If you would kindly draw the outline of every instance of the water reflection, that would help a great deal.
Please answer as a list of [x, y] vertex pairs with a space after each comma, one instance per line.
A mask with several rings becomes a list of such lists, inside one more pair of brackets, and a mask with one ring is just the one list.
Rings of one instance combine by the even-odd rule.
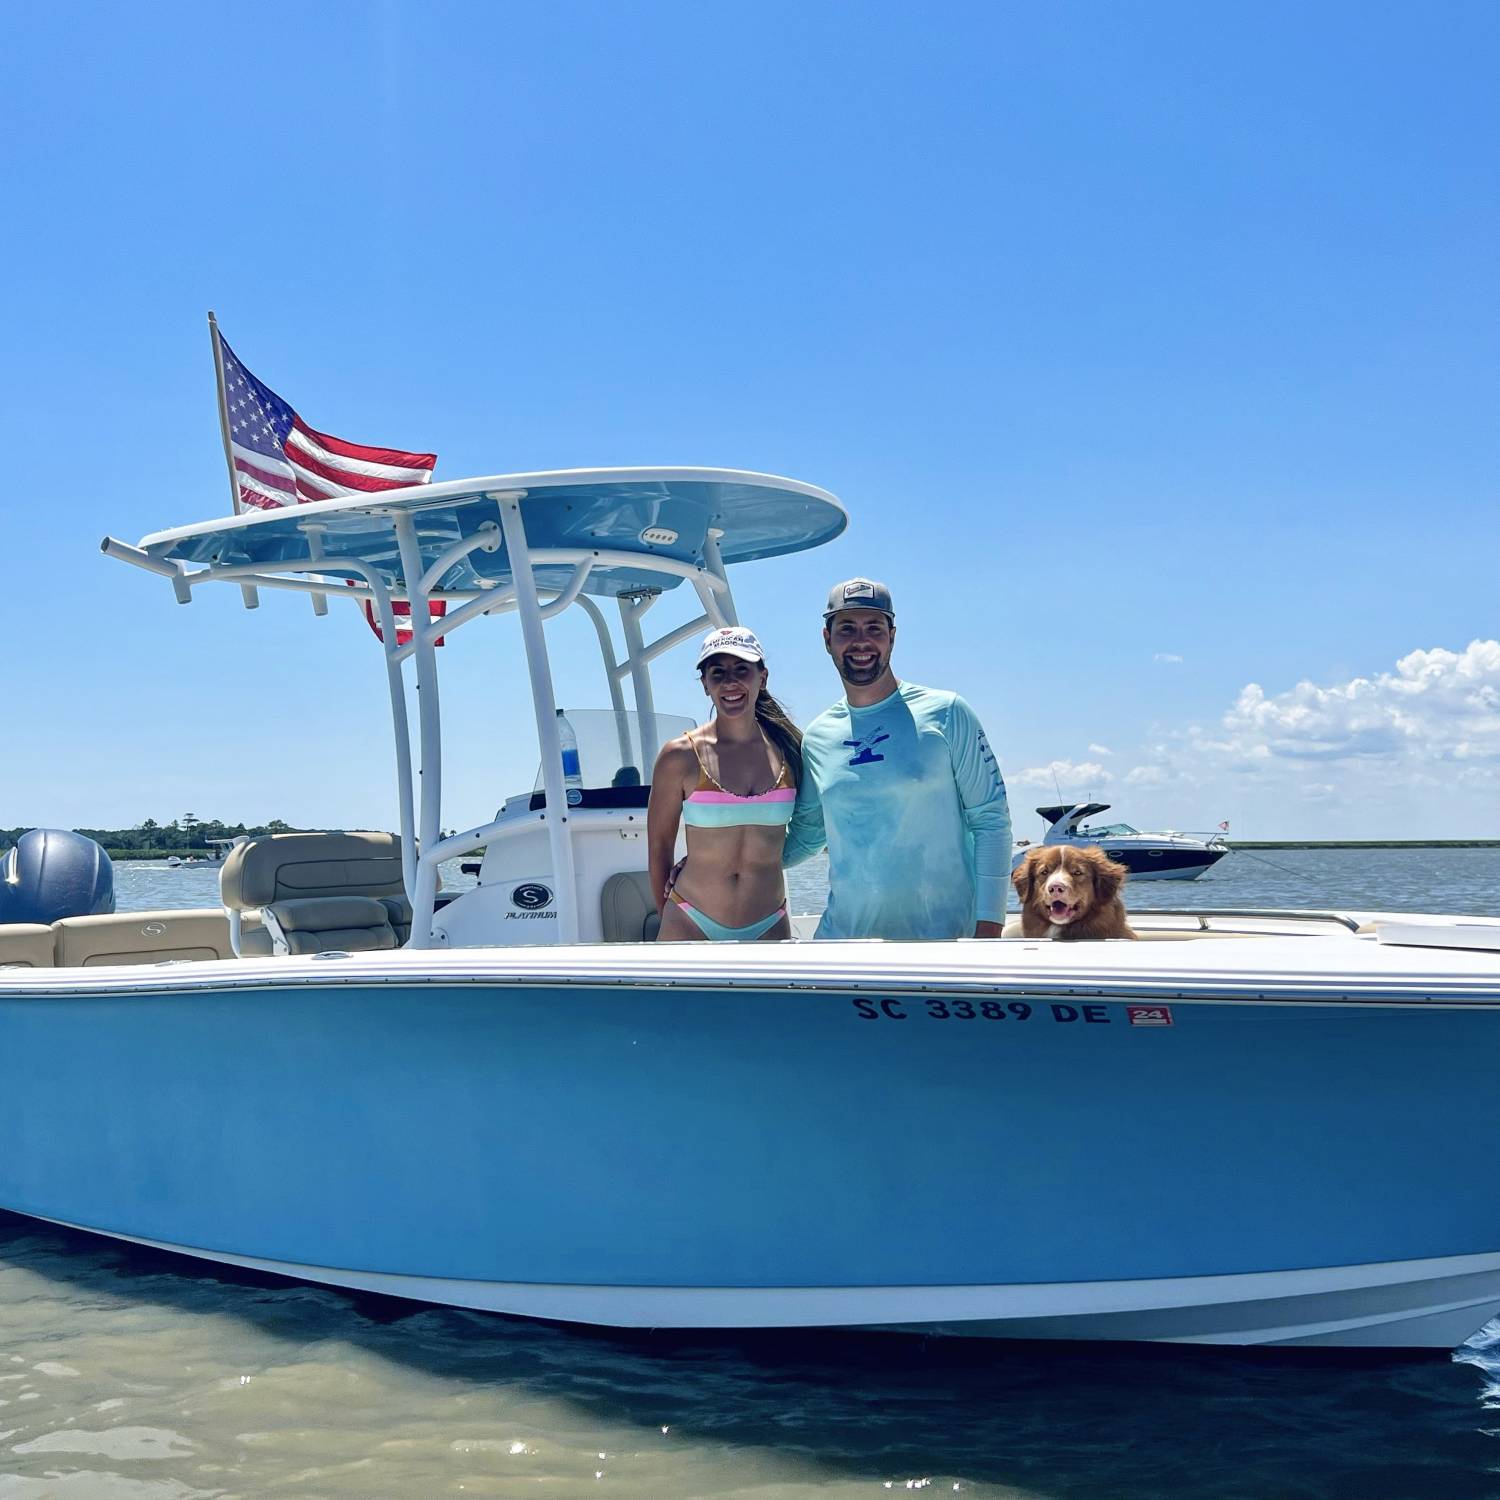
[[197, 1496], [509, 1496], [547, 1484], [552, 1493], [737, 1497], [876, 1495], [914, 1490], [993, 1496], [1390, 1496], [1493, 1493], [1500, 1463], [1493, 1412], [1500, 1365], [1496, 1352], [1472, 1354], [1473, 1362], [1098, 1346], [1012, 1345], [854, 1335], [608, 1335], [419, 1305], [233, 1272], [0, 1215], [0, 1500], [85, 1496], [90, 1500], [191, 1500]]

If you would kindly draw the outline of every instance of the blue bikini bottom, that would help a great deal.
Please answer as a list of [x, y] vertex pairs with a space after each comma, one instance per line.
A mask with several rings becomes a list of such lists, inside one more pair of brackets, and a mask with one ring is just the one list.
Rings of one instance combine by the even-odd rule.
[[787, 910], [784, 904], [759, 921], [740, 927], [731, 927], [718, 922], [684, 900], [673, 892], [669, 897], [710, 941], [754, 941], [759, 939], [787, 915]]

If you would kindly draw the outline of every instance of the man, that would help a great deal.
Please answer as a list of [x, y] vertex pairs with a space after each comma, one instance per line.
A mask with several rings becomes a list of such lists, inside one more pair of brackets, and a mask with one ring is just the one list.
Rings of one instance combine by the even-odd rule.
[[844, 684], [845, 698], [811, 721], [803, 735], [803, 774], [783, 859], [790, 866], [829, 848], [830, 900], [815, 935], [820, 938], [941, 939], [1000, 936], [1010, 872], [1011, 834], [1005, 786], [980, 724], [970, 707], [956, 694], [897, 681], [890, 662], [896, 632], [891, 592], [880, 583], [857, 577], [832, 589], [824, 616], [823, 642]]

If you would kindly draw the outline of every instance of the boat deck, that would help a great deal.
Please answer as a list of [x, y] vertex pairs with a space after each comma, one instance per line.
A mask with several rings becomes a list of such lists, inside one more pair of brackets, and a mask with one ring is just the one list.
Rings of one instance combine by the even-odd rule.
[[984, 993], [1217, 1001], [1500, 1006], [1500, 919], [1453, 919], [1361, 913], [1145, 913], [1140, 919], [1142, 941], [1065, 942], [1015, 937], [935, 943], [854, 941], [747, 944], [598, 944], [419, 950], [28, 968], [0, 969], [0, 996], [30, 995], [176, 993], [200, 989], [361, 985], [518, 985], [564, 989], [575, 984], [631, 988], [689, 987], [696, 990], [805, 989], [828, 993]]

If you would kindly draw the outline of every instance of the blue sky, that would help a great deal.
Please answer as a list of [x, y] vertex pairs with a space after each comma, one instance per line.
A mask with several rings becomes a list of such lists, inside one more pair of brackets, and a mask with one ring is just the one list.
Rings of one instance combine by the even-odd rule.
[[[105, 532], [128, 539], [228, 509], [204, 314], [211, 306], [244, 361], [319, 427], [356, 440], [437, 450], [439, 477], [597, 464], [716, 464], [790, 474], [833, 490], [852, 514], [847, 536], [815, 554], [739, 571], [740, 612], [766, 638], [776, 689], [803, 720], [837, 695], [816, 627], [827, 584], [866, 571], [897, 592], [899, 674], [966, 694], [995, 742], [1026, 834], [1035, 802], [1095, 792], [1140, 826], [1231, 827], [1245, 837], [1500, 835], [1500, 666], [1495, 517], [1500, 475], [1500, 7], [1316, 5], [411, 5], [386, 2], [217, 12], [194, 5], [14, 10], [0, 128], [11, 213], [0, 247], [8, 352], [0, 376], [9, 481], [0, 500], [0, 578], [9, 610], [0, 824], [110, 825], [178, 815], [389, 827], [393, 804], [381, 661], [352, 608], [315, 621], [304, 600], [276, 596], [248, 615], [230, 589], [179, 608], [163, 585], [97, 554]], [[442, 661], [453, 745], [444, 823], [480, 821], [535, 769], [513, 623], [486, 622], [458, 635]], [[578, 621], [553, 627], [564, 702], [598, 702]], [[696, 712], [701, 701], [685, 648], [660, 664], [658, 705]]]

